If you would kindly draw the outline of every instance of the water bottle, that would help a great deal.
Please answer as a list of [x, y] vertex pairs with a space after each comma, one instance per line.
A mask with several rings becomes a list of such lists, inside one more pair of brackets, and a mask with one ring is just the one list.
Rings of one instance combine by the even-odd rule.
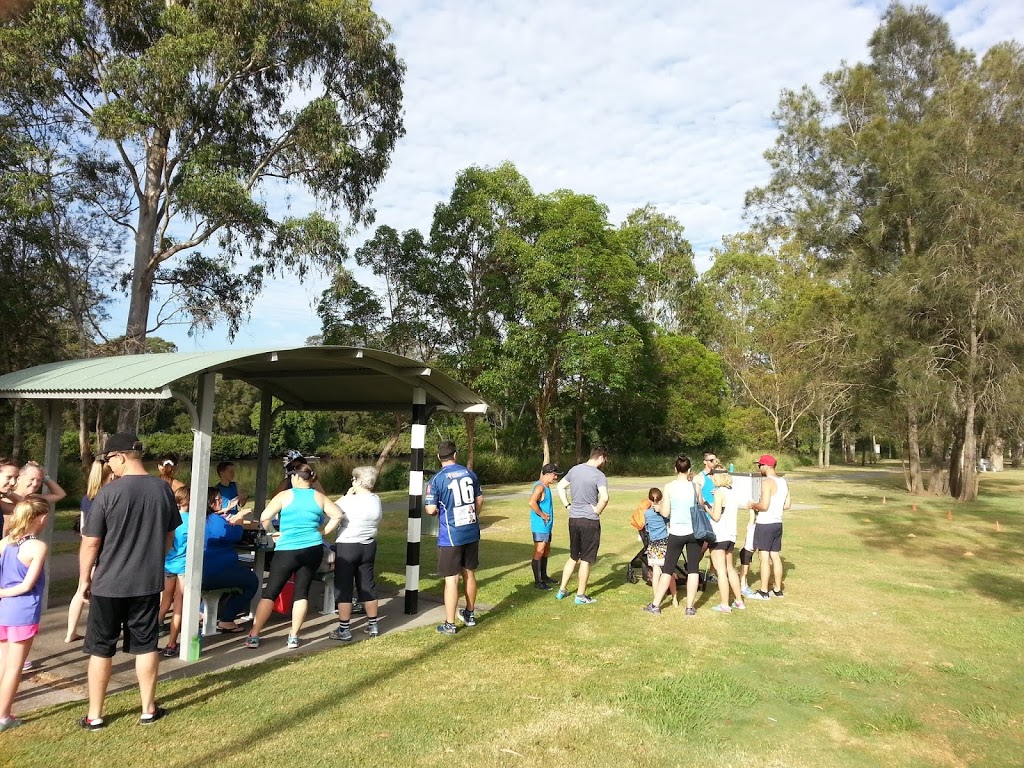
[[731, 461], [729, 465], [729, 471], [731, 475], [734, 471], [734, 465]]

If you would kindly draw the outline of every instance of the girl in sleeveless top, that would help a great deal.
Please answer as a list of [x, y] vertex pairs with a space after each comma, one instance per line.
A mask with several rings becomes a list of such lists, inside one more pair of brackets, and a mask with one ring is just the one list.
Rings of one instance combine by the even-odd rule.
[[22, 678], [23, 666], [39, 628], [45, 580], [44, 567], [48, 549], [47, 545], [37, 537], [44, 526], [49, 512], [49, 504], [39, 496], [29, 495], [15, 505], [8, 528], [8, 534], [0, 542], [0, 732], [23, 724], [11, 712], [14, 699]]

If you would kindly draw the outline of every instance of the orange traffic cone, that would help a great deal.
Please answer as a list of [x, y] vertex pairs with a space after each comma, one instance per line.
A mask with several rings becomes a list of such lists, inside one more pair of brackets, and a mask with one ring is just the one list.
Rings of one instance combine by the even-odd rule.
[[886, 498], [884, 495], [882, 498], [882, 505], [886, 505], [887, 503]]
[[1000, 524], [998, 520], [995, 523], [995, 531], [997, 532], [1001, 532]]
[[916, 512], [917, 510], [917, 506], [916, 504], [912, 504], [912, 511]]
[[953, 514], [951, 510], [947, 511], [947, 520], [953, 520]]

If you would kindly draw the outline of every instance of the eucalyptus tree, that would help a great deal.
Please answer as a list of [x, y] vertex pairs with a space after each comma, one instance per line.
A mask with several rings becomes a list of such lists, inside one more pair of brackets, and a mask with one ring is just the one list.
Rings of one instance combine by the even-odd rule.
[[526, 399], [535, 418], [544, 463], [550, 461], [553, 409], [560, 403], [571, 410], [575, 424], [577, 452], [581, 450], [585, 416], [590, 405], [643, 384], [634, 376], [647, 328], [636, 300], [641, 273], [608, 220], [607, 208], [592, 197], [565, 190], [537, 197], [536, 237], [517, 248], [518, 291], [514, 291], [516, 324], [510, 324], [499, 357], [479, 378], [489, 390], [504, 393], [510, 400]]
[[[36, 0], [24, 13], [0, 27], [0, 99], [32, 106], [30, 119], [72, 124], [81, 139], [67, 147], [64, 162], [122, 191], [129, 204], [105, 211], [133, 242], [130, 268], [122, 281], [129, 296], [124, 351], [141, 352], [151, 325], [151, 304], [160, 287], [197, 327], [225, 318], [233, 335], [267, 276], [286, 268], [302, 276], [313, 266], [331, 266], [344, 255], [339, 225], [328, 216], [342, 210], [357, 224], [372, 219], [370, 197], [388, 167], [393, 146], [404, 131], [401, 108], [404, 68], [388, 38], [390, 29], [365, 0], [194, 0]], [[292, 183], [309, 192], [319, 209], [301, 216], [290, 215], [286, 199]], [[138, 411], [123, 410], [120, 427], [130, 426]]]
[[[975, 498], [979, 416], [1004, 376], [1017, 372], [1015, 353], [1024, 330], [1024, 267], [1016, 256], [1024, 243], [1024, 194], [1019, 183], [1024, 165], [1024, 55], [1018, 43], [995, 44], [983, 57], [956, 47], [944, 21], [924, 8], [892, 4], [869, 42], [869, 62], [841, 68], [823, 78], [820, 96], [810, 89], [784, 93], [776, 117], [781, 131], [775, 147], [767, 156], [774, 172], [770, 184], [747, 197], [764, 224], [787, 223], [824, 258], [846, 264], [857, 273], [861, 311], [877, 318], [879, 331], [903, 338], [910, 356], [895, 361], [903, 381], [932, 373], [948, 387], [954, 408], [949, 470], [950, 493], [963, 501]], [[914, 435], [919, 404], [912, 388], [897, 388], [908, 425], [907, 435]], [[912, 463], [919, 460], [919, 447], [908, 441]]]

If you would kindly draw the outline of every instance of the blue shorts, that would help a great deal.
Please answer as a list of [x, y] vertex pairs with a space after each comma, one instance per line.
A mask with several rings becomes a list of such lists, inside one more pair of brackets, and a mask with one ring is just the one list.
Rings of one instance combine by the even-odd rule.
[[532, 532], [533, 540], [536, 543], [547, 543], [551, 542], [552, 538], [551, 532], [544, 533]]

